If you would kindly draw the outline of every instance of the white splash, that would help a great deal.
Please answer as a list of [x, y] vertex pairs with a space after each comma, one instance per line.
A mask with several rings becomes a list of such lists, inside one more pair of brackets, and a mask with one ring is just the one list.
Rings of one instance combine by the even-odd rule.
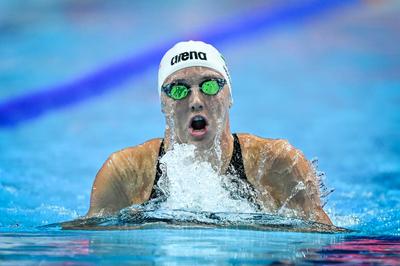
[[160, 160], [164, 173], [157, 185], [167, 193], [167, 199], [160, 206], [161, 208], [172, 209], [182, 209], [194, 211], [221, 212], [231, 212], [246, 213], [257, 212], [246, 199], [232, 199], [229, 191], [222, 186], [228, 176], [220, 175], [212, 168], [211, 163], [202, 161], [196, 160], [196, 149], [194, 145], [182, 144], [174, 144], [172, 149], [167, 152]]

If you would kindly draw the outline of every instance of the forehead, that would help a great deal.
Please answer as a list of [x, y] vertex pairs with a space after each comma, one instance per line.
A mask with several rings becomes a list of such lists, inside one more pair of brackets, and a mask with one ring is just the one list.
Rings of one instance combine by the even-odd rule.
[[217, 71], [207, 67], [194, 66], [196, 67], [190, 67], [179, 70], [175, 72], [170, 75], [165, 79], [164, 83], [168, 83], [174, 80], [181, 80], [194, 81], [198, 81], [205, 77], [210, 77], [223, 78], [223, 76]]

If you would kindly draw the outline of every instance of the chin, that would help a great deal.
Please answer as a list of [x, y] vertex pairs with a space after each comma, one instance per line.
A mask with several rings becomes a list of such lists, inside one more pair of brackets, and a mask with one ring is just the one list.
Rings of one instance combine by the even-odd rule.
[[214, 141], [215, 135], [210, 134], [210, 132], [207, 132], [204, 136], [198, 137], [189, 136], [189, 143], [192, 144], [201, 149], [207, 149], [211, 148], [214, 144]]

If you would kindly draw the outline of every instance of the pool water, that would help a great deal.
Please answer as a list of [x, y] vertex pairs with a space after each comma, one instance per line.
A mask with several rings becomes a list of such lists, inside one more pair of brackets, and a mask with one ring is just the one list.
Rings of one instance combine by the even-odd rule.
[[[400, 76], [399, 22], [400, 6], [397, 1], [350, 1], [347, 5], [333, 4], [324, 10], [317, 6], [317, 1], [290, 1], [284, 6], [278, 1], [272, 1], [267, 5], [256, 0], [247, 4], [223, 2], [213, 3], [213, 13], [209, 12], [210, 3], [197, 4], [193, 2], [161, 4], [132, 3], [120, 0], [111, 5], [107, 1], [81, 2], [64, 0], [56, 3], [4, 1], [0, 4], [0, 196], [0, 264], [20, 265], [25, 264], [182, 264], [304, 264], [353, 263], [399, 265], [400, 261]], [[107, 231], [65, 231], [55, 228], [42, 229], [38, 226], [74, 219], [85, 214], [89, 206], [90, 192], [95, 174], [109, 154], [124, 147], [136, 145], [155, 137], [162, 137], [165, 123], [159, 105], [157, 90], [157, 62], [143, 67], [123, 75], [121, 69], [109, 67], [130, 58], [152, 59], [151, 52], [175, 39], [197, 38], [204, 35], [222, 51], [231, 71], [234, 101], [230, 116], [232, 132], [247, 132], [263, 137], [287, 139], [310, 159], [317, 157], [320, 171], [326, 172], [325, 185], [334, 191], [328, 198], [324, 208], [335, 225], [356, 230], [352, 233], [332, 234], [277, 232], [229, 228], [173, 228], [160, 226], [141, 230]], [[34, 93], [42, 91], [45, 96], [63, 86], [71, 89], [76, 84], [85, 84], [78, 88], [97, 87], [83, 96], [75, 97], [70, 89], [66, 94], [54, 93], [55, 105]], [[264, 12], [274, 17], [267, 23], [239, 24]], [[95, 73], [102, 68], [102, 83], [75, 82]], [[19, 116], [7, 106], [18, 97], [26, 97], [27, 101], [18, 107]], [[231, 25], [236, 30], [224, 35], [218, 32]], [[281, 10], [292, 10], [295, 4], [300, 7], [290, 16]], [[40, 112], [27, 106], [39, 105]]]

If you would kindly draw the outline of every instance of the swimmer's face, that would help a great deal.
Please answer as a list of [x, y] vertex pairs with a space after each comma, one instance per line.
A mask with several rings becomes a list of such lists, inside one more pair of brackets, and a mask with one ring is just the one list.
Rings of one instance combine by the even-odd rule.
[[190, 86], [191, 91], [187, 97], [181, 100], [175, 100], [169, 97], [163, 92], [161, 96], [162, 110], [166, 116], [167, 124], [173, 137], [173, 142], [193, 144], [199, 148], [207, 149], [213, 145], [214, 141], [225, 129], [229, 125], [228, 120], [229, 118], [228, 113], [231, 102], [231, 95], [227, 84], [215, 95], [207, 95], [200, 91], [199, 84], [211, 78], [225, 78], [218, 72], [206, 67], [189, 67], [178, 71], [168, 76], [163, 85], [179, 82]]

